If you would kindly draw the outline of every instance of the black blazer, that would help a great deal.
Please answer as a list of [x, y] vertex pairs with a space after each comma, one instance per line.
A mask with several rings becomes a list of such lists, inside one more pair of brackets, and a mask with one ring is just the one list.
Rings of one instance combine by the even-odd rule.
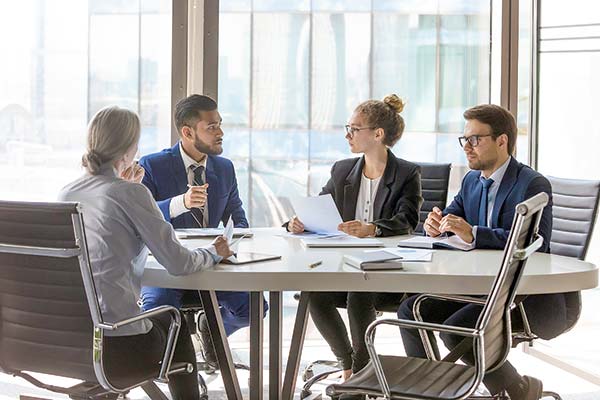
[[[388, 160], [374, 200], [374, 221], [370, 221], [380, 229], [383, 236], [401, 235], [411, 233], [416, 227], [419, 221], [419, 212], [423, 199], [421, 193], [420, 166], [396, 157], [392, 152], [388, 149]], [[354, 220], [364, 161], [364, 157], [346, 159], [335, 162], [331, 169], [331, 177], [319, 195], [331, 194], [343, 221]]]

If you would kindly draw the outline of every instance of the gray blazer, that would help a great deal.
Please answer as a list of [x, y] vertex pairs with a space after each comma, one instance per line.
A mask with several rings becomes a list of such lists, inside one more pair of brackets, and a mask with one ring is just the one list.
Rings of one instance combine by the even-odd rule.
[[[370, 221], [379, 228], [382, 236], [391, 236], [411, 233], [417, 226], [419, 219], [419, 211], [423, 201], [421, 193], [420, 166], [396, 157], [392, 152], [388, 149], [388, 160], [373, 204], [374, 220]], [[332, 167], [330, 179], [319, 194], [331, 194], [343, 221], [355, 220], [356, 204], [359, 192], [362, 172], [364, 165], [364, 156], [337, 161]]]

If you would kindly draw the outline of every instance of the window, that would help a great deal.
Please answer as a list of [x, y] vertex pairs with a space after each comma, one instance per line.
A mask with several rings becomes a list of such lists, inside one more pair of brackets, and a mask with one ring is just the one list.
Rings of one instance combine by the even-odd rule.
[[0, 76], [11, 78], [0, 80], [0, 183], [2, 199], [54, 200], [61, 187], [81, 174], [80, 161], [85, 148], [86, 124], [96, 111], [107, 105], [117, 105], [138, 112], [142, 122], [140, 153], [144, 154], [168, 146], [170, 139], [170, 94], [171, 0], [144, 1], [140, 0], [78, 1], [25, 0], [0, 4], [0, 52], [5, 62], [0, 63]]
[[[350, 155], [343, 128], [355, 107], [363, 101], [395, 93], [408, 101], [404, 114], [407, 128], [403, 138], [393, 149], [397, 156], [413, 161], [450, 162], [464, 166], [466, 161], [457, 140], [463, 128], [462, 112], [471, 105], [490, 102], [490, 1], [435, 1], [425, 2], [403, 1], [265, 1], [222, 0], [220, 4], [219, 105], [225, 124], [225, 155], [234, 161], [246, 209], [252, 226], [276, 226], [290, 216], [289, 196], [317, 195], [329, 176], [331, 164]], [[457, 189], [465, 169], [457, 167], [453, 184]]]

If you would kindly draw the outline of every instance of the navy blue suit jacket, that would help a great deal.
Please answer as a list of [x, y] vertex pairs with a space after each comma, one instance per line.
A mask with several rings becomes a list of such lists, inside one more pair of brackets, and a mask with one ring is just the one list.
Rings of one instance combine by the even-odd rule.
[[[552, 192], [551, 185], [545, 177], [527, 166], [511, 158], [509, 165], [501, 182], [497, 193], [491, 217], [491, 227], [478, 227], [476, 234], [476, 248], [485, 249], [503, 249], [506, 243], [512, 223], [516, 205], [521, 202], [541, 192], [547, 193], [549, 197], [548, 205], [544, 208], [539, 227], [539, 233], [544, 239], [544, 243], [540, 251], [549, 252], [549, 245], [552, 231]], [[567, 297], [571, 293], [557, 293], [553, 294], [530, 295], [523, 302], [532, 331], [544, 339], [550, 339], [557, 336], [571, 327], [571, 319], [568, 314]], [[452, 214], [462, 217], [471, 225], [477, 225], [482, 187], [480, 180], [480, 171], [471, 171], [465, 175], [459, 192], [455, 197], [452, 203], [443, 211], [443, 215]]]
[[[197, 224], [190, 212], [186, 212], [171, 220], [169, 210], [171, 199], [186, 192], [188, 181], [187, 174], [180, 151], [179, 142], [171, 148], [165, 149], [160, 152], [144, 156], [140, 160], [140, 165], [146, 170], [142, 182], [151, 192], [166, 220], [172, 224], [174, 228], [197, 228]], [[234, 167], [231, 161], [219, 156], [208, 155], [206, 167], [206, 181], [208, 185], [208, 211], [209, 227], [217, 227], [221, 220], [225, 225], [231, 216], [236, 227], [249, 227], [239, 195]]]
[[[544, 239], [544, 243], [540, 251], [548, 252], [552, 228], [552, 190], [549, 181], [542, 175], [511, 157], [509, 164], [497, 192], [491, 217], [491, 227], [477, 227], [475, 248], [486, 249], [503, 249], [507, 240], [513, 220], [516, 205], [521, 202], [541, 192], [547, 193], [549, 197], [549, 204], [544, 208], [539, 228], [539, 233]], [[455, 197], [452, 203], [443, 211], [443, 215], [452, 214], [464, 218], [471, 226], [478, 225], [478, 220], [482, 185], [480, 181], [480, 171], [473, 170], [467, 173], [464, 178], [459, 192]]]

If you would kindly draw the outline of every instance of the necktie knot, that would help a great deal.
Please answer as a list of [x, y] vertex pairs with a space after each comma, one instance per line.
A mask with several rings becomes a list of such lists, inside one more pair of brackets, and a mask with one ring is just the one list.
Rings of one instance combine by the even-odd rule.
[[489, 189], [489, 188], [494, 182], [494, 180], [490, 178], [491, 179], [487, 179], [483, 177], [480, 177], [480, 180], [484, 189]]

